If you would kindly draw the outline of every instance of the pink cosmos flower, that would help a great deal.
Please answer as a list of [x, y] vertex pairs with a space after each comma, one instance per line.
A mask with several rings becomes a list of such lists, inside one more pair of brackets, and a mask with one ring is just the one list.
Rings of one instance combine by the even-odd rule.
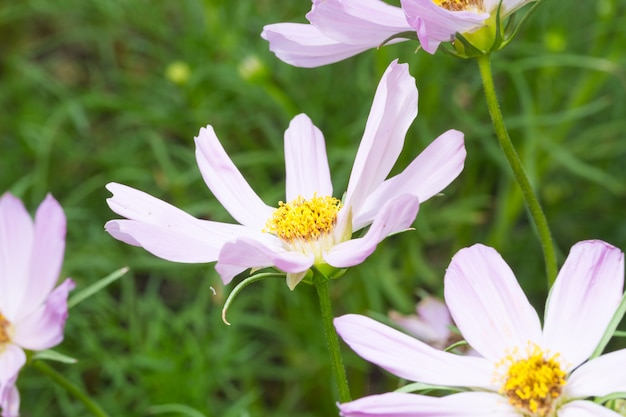
[[[287, 23], [278, 23], [265, 26], [261, 35], [270, 45], [270, 50], [285, 62], [298, 67], [316, 67], [340, 61], [372, 48], [378, 47], [390, 37], [399, 33], [414, 30], [407, 22], [402, 9], [387, 4], [380, 0], [313, 0], [311, 10], [306, 16], [311, 24]], [[389, 43], [399, 42], [406, 39], [395, 39]]]
[[623, 252], [603, 241], [583, 241], [573, 247], [552, 288], [547, 302], [543, 327], [536, 312], [528, 301], [509, 267], [494, 249], [480, 245], [461, 250], [453, 258], [445, 276], [445, 299], [458, 328], [469, 343], [482, 357], [461, 356], [437, 350], [419, 341], [364, 316], [346, 315], [334, 320], [339, 334], [359, 355], [404, 379], [440, 386], [459, 387], [469, 391], [438, 398], [406, 393], [390, 393], [366, 397], [340, 405], [342, 416], [351, 417], [381, 416], [388, 417], [429, 416], [456, 417], [496, 415], [500, 416], [563, 417], [620, 416], [613, 411], [587, 399], [626, 391], [626, 373], [621, 371], [626, 360], [626, 348], [589, 360], [619, 305], [623, 290], [624, 272]]
[[[269, 42], [270, 49], [278, 58], [287, 63], [299, 67], [316, 67], [340, 61], [358, 54], [366, 50], [379, 47], [387, 43], [395, 43], [407, 40], [411, 35], [419, 40], [422, 48], [430, 54], [434, 54], [440, 43], [453, 41], [457, 33], [471, 34], [491, 25], [489, 31], [476, 40], [476, 47], [487, 51], [492, 46], [495, 31], [494, 22], [499, 0], [401, 0], [401, 8], [390, 5], [380, 0], [312, 0], [312, 9], [306, 16], [311, 24], [289, 23], [281, 23], [266, 25], [260, 36]], [[503, 0], [499, 16], [503, 19], [524, 5], [535, 0]]]
[[[225, 152], [211, 126], [201, 129], [196, 141], [196, 159], [205, 182], [214, 195], [239, 224], [222, 223], [197, 219], [171, 205], [124, 185], [112, 183], [106, 186], [114, 195], [107, 201], [112, 210], [128, 219], [109, 221], [105, 227], [112, 236], [131, 245], [140, 246], [157, 256], [171, 261], [192, 263], [217, 261], [216, 269], [225, 284], [247, 269], [274, 267], [286, 273], [288, 286], [293, 289], [313, 266], [325, 274], [363, 262], [386, 236], [409, 228], [417, 213], [419, 203], [440, 192], [461, 172], [466, 157], [462, 133], [452, 130], [445, 132], [430, 145], [400, 174], [385, 180], [401, 151], [406, 133], [417, 112], [417, 89], [406, 65], [394, 61], [385, 72], [378, 87], [343, 201], [334, 198], [324, 140], [321, 132], [306, 115], [295, 116], [285, 134], [286, 202], [280, 202], [277, 208], [265, 204], [251, 188]], [[361, 237], [352, 239], [352, 233], [368, 226], [368, 231]]]
[[11, 417], [19, 415], [19, 394], [15, 386], [19, 371], [26, 361], [26, 356], [23, 349], [35, 351], [48, 349], [60, 343], [63, 339], [63, 330], [68, 313], [67, 308], [67, 295], [74, 287], [73, 280], [67, 279], [54, 289], [62, 264], [65, 242], [66, 220], [62, 209], [58, 203], [51, 195], [47, 196], [38, 208], [34, 223], [20, 200], [6, 192], [0, 199], [0, 407], [2, 411], [2, 417]]

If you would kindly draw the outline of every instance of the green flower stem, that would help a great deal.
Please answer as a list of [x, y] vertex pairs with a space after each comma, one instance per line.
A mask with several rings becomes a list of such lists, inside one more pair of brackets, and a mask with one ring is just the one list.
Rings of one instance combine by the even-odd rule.
[[31, 364], [35, 369], [51, 378], [55, 382], [78, 400], [96, 417], [108, 417], [108, 414], [79, 388], [43, 361], [39, 360], [34, 360]]
[[520, 159], [512, 143], [505, 125], [503, 119], [495, 89], [489, 55], [484, 55], [477, 58], [488, 107], [498, 141], [514, 174], [515, 179], [519, 186], [539, 236], [543, 251], [548, 282], [550, 287], [555, 280], [557, 275], [556, 253], [547, 220], [525, 172]]
[[339, 392], [340, 403], [349, 402], [351, 398], [345, 369], [342, 358], [337, 334], [333, 324], [333, 316], [329, 290], [329, 283], [327, 278], [317, 271], [314, 270], [314, 276], [313, 281], [317, 291], [320, 303], [321, 314], [324, 327], [324, 331], [330, 356], [332, 369]]

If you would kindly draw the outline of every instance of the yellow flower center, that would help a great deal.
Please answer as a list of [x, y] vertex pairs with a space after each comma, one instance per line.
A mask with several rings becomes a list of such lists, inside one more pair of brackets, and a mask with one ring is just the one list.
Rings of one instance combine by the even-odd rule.
[[2, 350], [3, 346], [7, 343], [11, 341], [10, 332], [11, 328], [11, 324], [0, 312], [0, 351]]
[[536, 345], [525, 359], [515, 359], [510, 355], [504, 358], [503, 363], [511, 363], [505, 377], [505, 381], [500, 391], [508, 397], [510, 403], [522, 411], [524, 415], [543, 417], [550, 416], [554, 408], [554, 402], [560, 395], [565, 384], [566, 372], [562, 369], [556, 354], [546, 359], [546, 354]]
[[287, 203], [281, 201], [278, 208], [274, 212], [272, 216], [267, 222], [265, 232], [274, 234], [286, 242], [291, 243], [297, 241], [312, 242], [317, 240], [325, 235], [330, 234], [337, 221], [337, 214], [341, 207], [341, 201], [330, 196], [320, 197], [315, 196], [308, 200], [301, 197]]
[[450, 11], [470, 11], [478, 13], [481, 13], [485, 11], [483, 3], [483, 0], [432, 0], [437, 6], [441, 7]]

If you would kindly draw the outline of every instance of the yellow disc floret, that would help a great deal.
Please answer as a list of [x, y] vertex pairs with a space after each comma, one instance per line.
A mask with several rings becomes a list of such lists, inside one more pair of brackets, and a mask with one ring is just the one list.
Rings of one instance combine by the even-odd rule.
[[330, 234], [337, 221], [337, 214], [341, 207], [341, 201], [335, 198], [329, 196], [321, 197], [315, 196], [310, 199], [306, 199], [299, 197], [289, 203], [281, 202], [270, 219], [266, 223], [266, 232], [274, 234], [286, 242], [291, 243], [297, 241], [312, 242], [325, 235]]
[[8, 343], [11, 339], [10, 334], [11, 323], [0, 313], [0, 351], [1, 351], [4, 344]]
[[483, 3], [483, 0], [433, 0], [434, 3], [440, 7], [452, 11], [470, 11], [474, 12], [481, 13], [485, 11]]
[[552, 415], [555, 400], [560, 396], [565, 382], [566, 374], [561, 367], [557, 354], [547, 358], [544, 352], [538, 347], [534, 347], [527, 358], [519, 360], [515, 360], [510, 356], [503, 361], [511, 363], [506, 374], [506, 379], [500, 391], [507, 396], [511, 404], [521, 410], [524, 415], [543, 417]]

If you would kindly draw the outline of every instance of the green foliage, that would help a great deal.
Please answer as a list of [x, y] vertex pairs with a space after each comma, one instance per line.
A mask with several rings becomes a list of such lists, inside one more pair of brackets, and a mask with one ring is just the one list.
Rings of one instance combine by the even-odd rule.
[[[33, 210], [49, 191], [62, 203], [68, 217], [67, 249], [63, 275], [74, 277], [79, 291], [125, 265], [131, 272], [71, 310], [64, 343], [54, 350], [79, 360], [77, 364], [52, 363], [53, 367], [84, 389], [112, 415], [299, 416], [336, 415], [335, 397], [314, 287], [301, 285], [291, 292], [282, 280], [265, 280], [247, 288], [229, 310], [230, 327], [221, 322], [221, 307], [233, 285], [224, 288], [211, 265], [171, 264], [113, 239], [103, 231], [104, 222], [116, 217], [105, 204], [107, 182], [116, 181], [147, 192], [203, 218], [230, 221], [228, 215], [206, 188], [195, 165], [193, 138], [201, 126], [212, 124], [230, 155], [260, 196], [270, 204], [284, 198], [283, 133], [294, 114], [305, 112], [325, 134], [335, 189], [344, 190], [379, 77], [394, 57], [409, 63], [420, 92], [420, 113], [410, 131], [396, 171], [407, 165], [435, 137], [451, 127], [465, 132], [468, 155], [464, 172], [443, 194], [422, 205], [414, 231], [393, 236], [378, 246], [377, 254], [330, 285], [336, 314], [399, 311], [409, 314], [422, 290], [440, 295], [445, 268], [455, 250], [479, 241], [496, 247], [511, 266], [537, 305], [543, 305], [546, 289], [540, 247], [490, 125], [475, 61], [414, 52], [416, 42], [389, 45], [340, 63], [316, 69], [293, 68], [276, 59], [259, 36], [263, 25], [283, 21], [303, 21], [311, 2], [196, 0], [146, 2], [142, 0], [28, 0], [0, 3], [0, 109], [0, 191], [11, 190]], [[542, 202], [562, 257], [575, 241], [599, 237], [625, 250], [626, 156], [626, 30], [615, 16], [624, 16], [624, 3], [618, 0], [594, 2], [544, 2], [510, 45], [493, 56], [496, 81], [507, 125]], [[84, 416], [83, 407], [28, 366], [18, 380], [23, 398], [22, 415]], [[396, 388], [396, 379], [372, 368], [346, 349], [345, 360], [354, 397]]]

